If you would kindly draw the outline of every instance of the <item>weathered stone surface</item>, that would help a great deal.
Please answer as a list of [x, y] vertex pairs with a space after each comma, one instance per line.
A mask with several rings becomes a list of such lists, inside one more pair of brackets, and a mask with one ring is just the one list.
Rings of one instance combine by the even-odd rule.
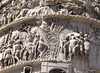
[[3, 0], [1, 1], [0, 2], [0, 73], [100, 73], [100, 49], [99, 51], [100, 43], [100, 1], [98, 0]]

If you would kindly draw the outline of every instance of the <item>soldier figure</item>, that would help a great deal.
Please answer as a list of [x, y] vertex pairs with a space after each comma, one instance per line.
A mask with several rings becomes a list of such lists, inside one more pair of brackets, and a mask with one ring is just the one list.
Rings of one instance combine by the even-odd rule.
[[46, 50], [46, 44], [45, 46], [44, 41], [42, 37], [41, 37], [39, 41], [38, 42], [38, 48], [37, 48], [40, 54], [39, 53], [40, 60], [42, 58], [43, 54]]
[[90, 56], [89, 55], [90, 43], [88, 39], [88, 35], [87, 34], [83, 35], [85, 36], [84, 40], [84, 44], [85, 54], [86, 56]]
[[6, 25], [7, 17], [6, 18], [7, 12], [5, 7], [4, 6], [3, 14], [1, 20], [1, 26]]

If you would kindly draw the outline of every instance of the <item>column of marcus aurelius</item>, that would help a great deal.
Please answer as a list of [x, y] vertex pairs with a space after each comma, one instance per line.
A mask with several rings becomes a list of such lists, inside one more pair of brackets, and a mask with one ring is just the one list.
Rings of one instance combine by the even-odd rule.
[[100, 0], [0, 0], [0, 73], [100, 73]]

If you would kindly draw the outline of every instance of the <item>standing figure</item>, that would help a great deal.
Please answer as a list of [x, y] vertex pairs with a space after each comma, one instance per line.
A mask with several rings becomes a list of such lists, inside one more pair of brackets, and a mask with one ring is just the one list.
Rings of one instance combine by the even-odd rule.
[[80, 32], [78, 37], [77, 38], [78, 42], [79, 41], [80, 52], [79, 53], [80, 55], [84, 55], [84, 40], [82, 32]]
[[38, 48], [37, 48], [40, 54], [39, 53], [40, 60], [42, 58], [43, 54], [46, 50], [46, 44], [45, 46], [44, 41], [42, 37], [41, 37], [39, 41], [38, 42]]
[[8, 18], [8, 24], [11, 22], [12, 18], [12, 13], [9, 11], [7, 18]]
[[34, 39], [33, 42], [33, 46], [34, 44], [33, 48], [34, 48], [33, 50], [34, 52], [33, 51], [34, 59], [38, 58], [37, 57], [37, 52], [38, 42], [40, 38], [40, 35], [38, 34], [36, 34]]
[[34, 50], [33, 45], [33, 38], [31, 34], [29, 34], [27, 39], [25, 40], [27, 40], [25, 46], [28, 51], [29, 55], [28, 60], [32, 60], [33, 58], [33, 48]]
[[22, 57], [21, 53], [22, 45], [22, 40], [20, 39], [18, 39], [13, 46], [13, 51], [15, 54], [15, 59], [18, 61], [20, 61]]
[[64, 54], [64, 60], [67, 60], [68, 54], [69, 52], [68, 47], [68, 43], [67, 43], [69, 40], [69, 36], [66, 36], [65, 40], [62, 42], [62, 50], [61, 50]]
[[84, 37], [84, 43], [85, 55], [88, 56], [89, 56], [90, 44], [89, 40], [88, 39], [88, 35], [86, 34], [84, 35], [85, 39]]
[[4, 59], [4, 65], [5, 67], [11, 65], [13, 63], [12, 56], [12, 45], [10, 44], [8, 44], [8, 46], [4, 53], [5, 58]]
[[6, 25], [7, 17], [6, 18], [7, 12], [5, 7], [4, 6], [3, 13], [1, 20], [1, 26]]
[[71, 34], [69, 41], [65, 44], [68, 45], [69, 55], [69, 60], [72, 60], [72, 56], [76, 51], [76, 49], [79, 50], [79, 44], [78, 46], [79, 41], [75, 38], [74, 34]]

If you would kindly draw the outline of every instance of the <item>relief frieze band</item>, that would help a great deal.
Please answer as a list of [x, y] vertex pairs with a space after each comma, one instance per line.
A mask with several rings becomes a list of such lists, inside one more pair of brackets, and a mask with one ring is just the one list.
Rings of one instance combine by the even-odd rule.
[[[36, 68], [36, 72], [33, 73], [37, 73], [44, 72], [52, 73], [58, 70], [63, 73], [94, 73], [99, 72], [100, 66], [100, 37], [100, 1], [98, 0], [1, 0], [0, 3], [0, 73], [4, 72], [2, 71], [7, 71], [13, 69], [24, 67], [22, 73], [32, 72], [33, 71], [31, 70]], [[37, 65], [37, 67], [33, 67], [33, 65]], [[38, 72], [37, 71], [37, 70], [42, 70]], [[46, 67], [44, 68], [41, 67]]]

